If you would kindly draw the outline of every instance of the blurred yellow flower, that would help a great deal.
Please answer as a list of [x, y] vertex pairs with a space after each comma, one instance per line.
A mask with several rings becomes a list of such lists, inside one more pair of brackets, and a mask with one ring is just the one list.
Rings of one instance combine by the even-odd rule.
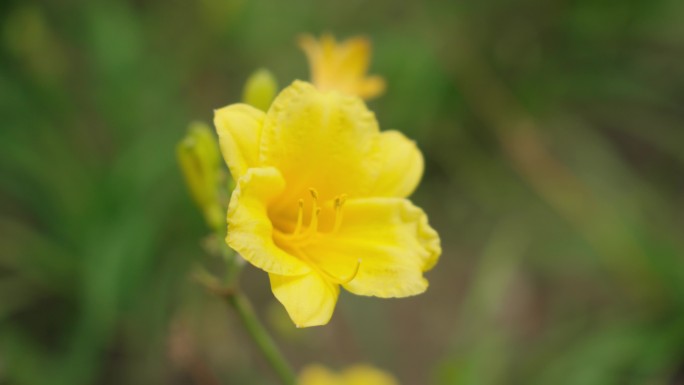
[[299, 385], [398, 385], [398, 381], [390, 374], [368, 365], [363, 365], [359, 364], [351, 367], [340, 373], [335, 373], [320, 365], [311, 365], [306, 367], [299, 375]]
[[365, 76], [370, 63], [371, 47], [370, 41], [364, 37], [357, 36], [338, 43], [332, 35], [324, 34], [318, 41], [312, 35], [305, 35], [299, 38], [299, 45], [306, 55], [309, 61], [312, 83], [322, 91], [335, 90], [344, 93], [358, 96], [364, 99], [371, 99], [383, 93], [385, 88], [385, 80], [379, 76]]
[[202, 212], [208, 225], [213, 229], [219, 229], [223, 224], [223, 209], [220, 203], [219, 195], [220, 189], [219, 184], [221, 180], [220, 159], [218, 144], [213, 133], [207, 124], [195, 122], [190, 124], [187, 134], [177, 146], [176, 151], [177, 159], [191, 195]]
[[423, 172], [423, 158], [415, 144], [397, 131], [380, 132], [375, 117], [358, 97], [343, 95], [337, 92], [322, 92], [308, 83], [296, 81], [279, 94], [267, 113], [245, 104], [231, 105], [215, 111], [215, 121], [224, 158], [238, 184], [232, 195], [227, 215], [228, 227], [227, 243], [253, 265], [268, 272], [273, 293], [299, 328], [326, 324], [331, 317], [338, 297], [340, 285], [354, 294], [383, 297], [406, 297], [424, 292], [429, 284], [422, 274], [434, 266], [441, 252], [438, 234], [430, 227], [425, 213], [406, 199], [418, 184]]

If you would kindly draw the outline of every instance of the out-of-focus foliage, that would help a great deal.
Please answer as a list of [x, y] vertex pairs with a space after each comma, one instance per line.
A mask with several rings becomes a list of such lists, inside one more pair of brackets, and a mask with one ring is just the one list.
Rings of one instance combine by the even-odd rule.
[[8, 0], [0, 6], [0, 384], [162, 384], [276, 383], [230, 313], [187, 279], [191, 266], [205, 256], [202, 239], [209, 232], [185, 188], [173, 154], [190, 120], [211, 121], [212, 110], [240, 100], [244, 81], [257, 67], [268, 66], [282, 85], [308, 77], [306, 60], [295, 44], [299, 34], [331, 32], [342, 38], [362, 33], [370, 36], [374, 48], [371, 72], [386, 77], [386, 94], [370, 103], [384, 129], [397, 128], [416, 140], [426, 156], [426, 175], [413, 200], [427, 211], [444, 242], [444, 256], [429, 277], [432, 286], [425, 295], [391, 302], [344, 295], [329, 327], [296, 331], [273, 301], [266, 278], [247, 268], [241, 281], [297, 369], [315, 360], [337, 369], [358, 362], [371, 362], [396, 374], [402, 384], [556, 384], [560, 385], [677, 384], [684, 382], [684, 62], [684, 3], [678, 0], [480, 1], [446, 2], [347, 1], [343, 2], [215, 0], [176, 2], [153, 0], [112, 2], [71, 0], [44, 2]]

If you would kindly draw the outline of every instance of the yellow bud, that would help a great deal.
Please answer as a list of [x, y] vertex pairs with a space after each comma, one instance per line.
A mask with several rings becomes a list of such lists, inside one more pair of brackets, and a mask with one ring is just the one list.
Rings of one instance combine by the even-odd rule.
[[278, 88], [276, 79], [272, 73], [266, 69], [262, 68], [252, 73], [245, 83], [243, 94], [243, 102], [248, 104], [263, 111], [267, 110], [275, 96]]
[[192, 197], [203, 212], [206, 221], [212, 229], [217, 229], [224, 224], [223, 211], [220, 201], [220, 184], [222, 177], [220, 167], [220, 157], [217, 140], [209, 127], [203, 123], [195, 122], [190, 125], [187, 134], [177, 146], [177, 159]]
[[347, 368], [341, 372], [332, 371], [322, 365], [316, 364], [308, 364], [301, 372], [298, 379], [299, 385], [356, 385], [361, 384], [384, 385], [399, 385], [397, 379], [391, 374], [367, 364], [357, 364]]

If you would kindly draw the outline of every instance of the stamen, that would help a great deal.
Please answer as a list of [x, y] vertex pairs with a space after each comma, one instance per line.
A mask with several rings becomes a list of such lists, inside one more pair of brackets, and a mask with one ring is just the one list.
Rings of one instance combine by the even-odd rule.
[[300, 233], [302, 226], [303, 222], [304, 208], [304, 203], [303, 199], [299, 199], [298, 204], [298, 209], [297, 220], [295, 228], [293, 235], [296, 235]]
[[343, 194], [335, 198], [334, 207], [335, 216], [334, 220], [334, 224], [332, 232], [334, 233], [338, 231], [341, 226], [342, 221], [343, 217], [343, 206], [346, 201], [347, 195]]
[[303, 235], [309, 236], [317, 232], [318, 226], [318, 219], [321, 209], [318, 205], [318, 194], [316, 190], [312, 188], [309, 189], [313, 199], [312, 213], [310, 221], [309, 226]]
[[[296, 222], [292, 233], [287, 234], [280, 232], [274, 233], [284, 241], [291, 242], [295, 242], [301, 246], [306, 245], [318, 239], [318, 235], [333, 234], [337, 232], [341, 227], [343, 219], [344, 206], [347, 199], [347, 194], [341, 194], [334, 198], [332, 207], [334, 215], [332, 228], [329, 232], [319, 233], [320, 217], [323, 206], [319, 205], [319, 195], [316, 189], [308, 188], [312, 198], [312, 206], [311, 217], [307, 227], [304, 228], [305, 213], [304, 204], [304, 199], [299, 199], [297, 203], [298, 205]], [[329, 203], [325, 201], [325, 207], [329, 207]]]
[[321, 211], [321, 208], [316, 206], [314, 209], [309, 226], [304, 234], [308, 236], [313, 234], [317, 232], [318, 226], [318, 218]]
[[336, 284], [343, 285], [348, 283], [355, 279], [358, 274], [362, 260], [358, 259], [356, 264], [352, 273], [349, 277], [337, 277], [328, 272], [316, 264], [302, 249], [297, 249], [298, 253], [304, 260], [308, 262], [311, 267], [317, 272], [324, 276], [328, 280]]
[[342, 285], [346, 284], [350, 282], [354, 279], [355, 279], [358, 274], [360, 267], [361, 263], [361, 259], [358, 259], [355, 268], [353, 272], [349, 277], [345, 278], [338, 278], [338, 283]]
[[358, 274], [360, 268], [361, 260], [362, 259], [358, 259], [353, 272], [349, 277], [337, 277], [324, 270], [324, 269], [318, 266], [314, 268], [329, 280], [334, 283], [341, 285], [347, 284], [353, 280]]

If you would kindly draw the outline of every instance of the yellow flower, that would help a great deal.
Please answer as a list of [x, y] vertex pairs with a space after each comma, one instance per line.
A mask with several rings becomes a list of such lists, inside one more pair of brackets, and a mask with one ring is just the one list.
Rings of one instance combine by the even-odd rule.
[[397, 131], [380, 132], [375, 118], [360, 98], [333, 92], [323, 93], [308, 83], [296, 81], [278, 95], [267, 113], [245, 104], [231, 105], [215, 111], [215, 123], [219, 136], [221, 150], [232, 175], [238, 182], [232, 195], [227, 214], [228, 228], [227, 243], [253, 265], [269, 273], [272, 290], [298, 328], [326, 324], [331, 317], [338, 297], [340, 285], [354, 294], [383, 297], [406, 297], [424, 292], [428, 284], [422, 273], [433, 267], [441, 251], [438, 234], [429, 226], [425, 213], [405, 198], [416, 188], [423, 171], [423, 158], [415, 144]]
[[356, 36], [338, 44], [332, 35], [325, 34], [318, 40], [309, 35], [302, 36], [299, 40], [299, 45], [306, 55], [310, 66], [312, 83], [324, 91], [334, 90], [366, 99], [371, 99], [383, 93], [385, 88], [385, 82], [383, 78], [378, 76], [365, 76], [370, 63], [371, 45], [368, 38]]
[[335, 373], [320, 365], [310, 365], [301, 372], [298, 381], [299, 385], [398, 385], [398, 381], [390, 374], [368, 365], [356, 365], [351, 367], [340, 373]]

